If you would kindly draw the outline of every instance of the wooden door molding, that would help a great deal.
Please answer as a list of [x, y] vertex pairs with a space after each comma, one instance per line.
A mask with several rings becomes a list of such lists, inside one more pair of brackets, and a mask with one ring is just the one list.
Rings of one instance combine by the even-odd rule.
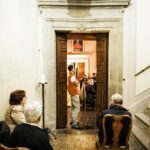
[[[57, 93], [57, 129], [64, 128], [66, 127], [67, 117], [67, 37], [65, 33], [56, 33], [56, 71], [57, 77], [56, 81]], [[108, 102], [107, 96], [108, 94], [108, 80], [107, 67], [108, 69], [107, 62], [107, 43], [108, 37], [107, 33], [99, 33], [97, 34], [91, 34], [87, 36], [87, 34], [85, 34], [85, 38], [89, 38], [94, 39], [97, 41], [97, 49], [96, 53], [97, 57], [97, 90], [96, 109], [96, 114], [98, 114], [107, 108]], [[83, 35], [80, 35], [79, 33], [79, 35], [83, 37]]]
[[108, 102], [107, 96], [108, 90], [108, 84], [107, 86], [108, 82], [107, 77], [108, 76], [107, 73], [107, 67], [108, 69], [107, 62], [107, 33], [100, 33], [102, 34], [98, 34], [96, 35], [97, 47], [97, 90], [96, 107], [96, 114], [98, 114], [107, 108]]
[[57, 76], [56, 81], [57, 89], [56, 87], [57, 93], [56, 91], [57, 99], [57, 122], [56, 127], [57, 129], [64, 128], [66, 127], [67, 119], [67, 81], [67, 62], [67, 38], [65, 33], [56, 33], [56, 72]]

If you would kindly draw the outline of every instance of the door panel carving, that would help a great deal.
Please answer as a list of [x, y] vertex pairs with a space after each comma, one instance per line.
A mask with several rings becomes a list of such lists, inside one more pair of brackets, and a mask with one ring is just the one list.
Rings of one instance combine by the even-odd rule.
[[103, 33], [102, 34], [98, 34], [96, 35], [97, 45], [97, 96], [96, 101], [97, 99], [96, 104], [96, 113], [98, 114], [102, 111], [107, 108], [107, 90], [108, 92], [107, 87], [107, 34]]
[[67, 77], [67, 70], [66, 72], [67, 64], [67, 39], [65, 34], [63, 33], [56, 33], [56, 59], [57, 63], [56, 68], [57, 80], [56, 78], [57, 90], [57, 129], [64, 128], [66, 127], [67, 117], [67, 87], [66, 83]]

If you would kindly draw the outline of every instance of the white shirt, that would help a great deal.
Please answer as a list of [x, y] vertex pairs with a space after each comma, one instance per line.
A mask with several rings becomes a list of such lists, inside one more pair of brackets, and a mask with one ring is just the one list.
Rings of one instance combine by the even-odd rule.
[[76, 77], [74, 76], [72, 76], [70, 80], [72, 83], [76, 81]]

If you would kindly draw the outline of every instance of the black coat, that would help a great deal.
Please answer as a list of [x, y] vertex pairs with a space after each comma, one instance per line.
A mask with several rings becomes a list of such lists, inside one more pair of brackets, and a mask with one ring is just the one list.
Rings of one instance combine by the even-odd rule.
[[[125, 108], [119, 105], [112, 104], [114, 105], [111, 105], [109, 109], [104, 110], [100, 115], [99, 113], [97, 120], [97, 124], [99, 131], [98, 132], [99, 142], [102, 143], [103, 141], [103, 137], [104, 139], [103, 134], [102, 122], [104, 115], [108, 114], [121, 115], [127, 115], [131, 116], [131, 113]], [[111, 134], [110, 136], [112, 136]]]
[[50, 144], [49, 140], [49, 136], [47, 130], [43, 129], [40, 128], [34, 125], [27, 124], [23, 123], [25, 124], [21, 124], [16, 127], [15, 128], [11, 136], [10, 142], [10, 146], [13, 147], [25, 147], [30, 149], [31, 150], [53, 150], [53, 149]]
[[95, 85], [87, 85], [86, 88], [87, 100], [86, 98], [87, 103], [91, 104], [95, 102], [94, 101], [95, 97], [94, 97], [96, 92], [94, 86]]
[[9, 146], [10, 132], [10, 130], [8, 126], [5, 121], [0, 121], [0, 143], [5, 144], [3, 145]]

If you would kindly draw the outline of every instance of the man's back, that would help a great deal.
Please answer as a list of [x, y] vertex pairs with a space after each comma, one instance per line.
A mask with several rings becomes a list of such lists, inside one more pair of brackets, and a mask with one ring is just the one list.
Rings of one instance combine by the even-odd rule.
[[108, 114], [122, 115], [126, 115], [124, 114], [131, 116], [131, 113], [125, 108], [119, 105], [112, 104], [114, 105], [111, 105], [109, 109], [104, 110], [102, 113], [103, 115]]
[[38, 127], [38, 126], [27, 124], [20, 124], [22, 125], [18, 125], [14, 130], [11, 136], [10, 145], [13, 147], [17, 147], [19, 146], [26, 147], [32, 150], [52, 150], [52, 148], [49, 142], [49, 137], [47, 131]]

